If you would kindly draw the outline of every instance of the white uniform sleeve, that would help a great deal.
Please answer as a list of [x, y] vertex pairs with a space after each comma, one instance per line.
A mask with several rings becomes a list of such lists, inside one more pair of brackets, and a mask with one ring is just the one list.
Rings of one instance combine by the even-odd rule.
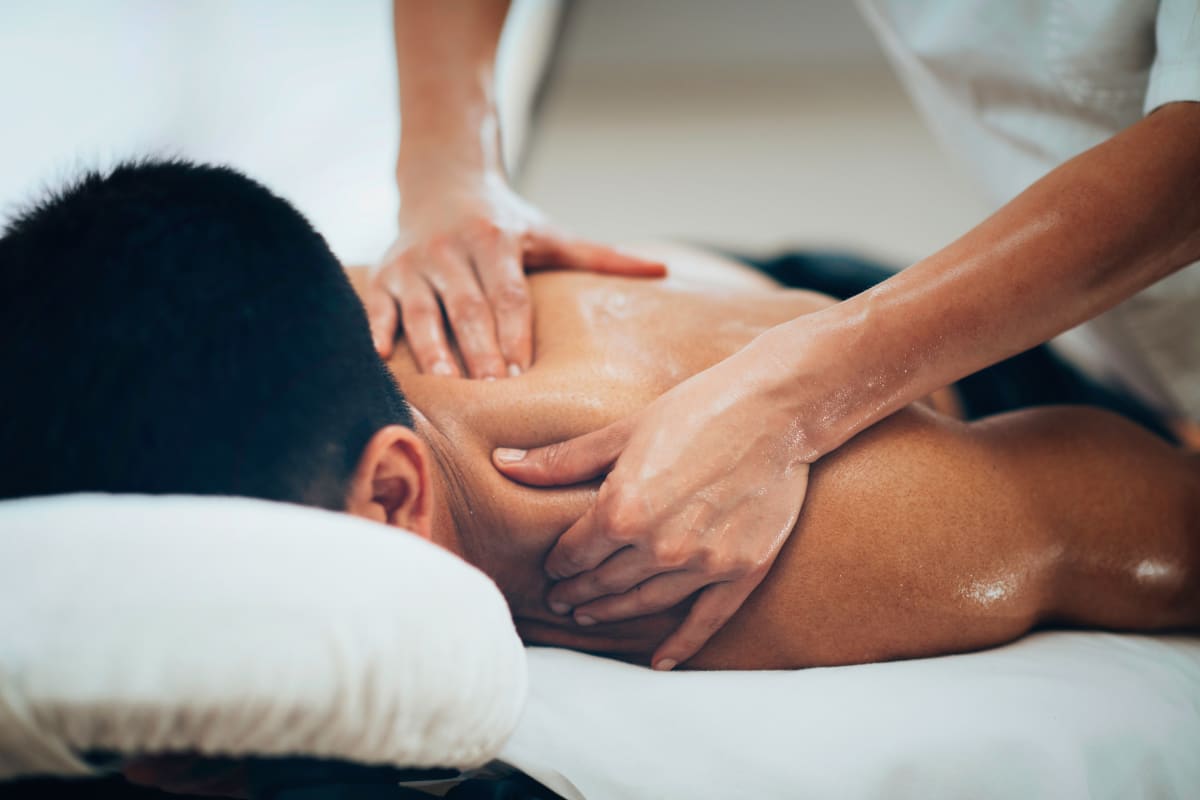
[[1156, 21], [1156, 56], [1151, 70], [1144, 108], [1146, 114], [1167, 103], [1178, 101], [1200, 101], [1200, 0], [1161, 0]]

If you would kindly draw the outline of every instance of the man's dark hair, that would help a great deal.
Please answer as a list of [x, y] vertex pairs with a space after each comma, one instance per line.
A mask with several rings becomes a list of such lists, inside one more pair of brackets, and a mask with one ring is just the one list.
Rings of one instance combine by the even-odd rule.
[[325, 240], [285, 201], [232, 169], [170, 161], [126, 163], [105, 174], [90, 172], [18, 216], [0, 237], [0, 458], [0, 498], [87, 491], [240, 495], [344, 509], [348, 483], [360, 453], [374, 431], [388, 424], [412, 425], [412, 416], [396, 384], [374, 350], [362, 306]]

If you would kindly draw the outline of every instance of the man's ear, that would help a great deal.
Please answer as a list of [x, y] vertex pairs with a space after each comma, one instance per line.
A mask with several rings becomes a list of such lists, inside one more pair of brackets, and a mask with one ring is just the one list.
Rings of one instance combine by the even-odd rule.
[[354, 515], [403, 528], [427, 539], [432, 539], [434, 502], [431, 457], [428, 447], [413, 430], [399, 425], [389, 425], [377, 431], [364, 448], [349, 488], [346, 510]]

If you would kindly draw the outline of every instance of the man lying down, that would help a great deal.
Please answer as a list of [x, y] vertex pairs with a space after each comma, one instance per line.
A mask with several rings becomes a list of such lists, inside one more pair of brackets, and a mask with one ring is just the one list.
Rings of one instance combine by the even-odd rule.
[[[542, 560], [559, 534], [584, 512], [598, 488], [532, 489], [504, 479], [489, 460], [496, 445], [530, 447], [578, 435], [632, 413], [678, 382], [723, 358], [772, 325], [831, 302], [818, 294], [788, 290], [731, 263], [685, 252], [669, 254], [672, 280], [642, 281], [563, 272], [534, 276], [536, 363], [519, 378], [488, 382], [421, 375], [403, 347], [389, 365], [405, 396], [374, 352], [362, 308], [345, 274], [323, 241], [289, 205], [230, 169], [148, 162], [90, 175], [17, 217], [0, 240], [4, 368], [10, 379], [0, 420], [5, 462], [0, 496], [92, 491], [242, 495], [337, 509], [424, 536], [486, 571], [503, 590], [525, 639], [603, 653], [643, 663], [685, 610], [584, 628], [547, 610]], [[844, 664], [944, 654], [1004, 643], [1041, 624], [1144, 631], [1196, 627], [1200, 620], [1200, 462], [1106, 411], [1067, 407], [1023, 411], [968, 424], [922, 406], [903, 410], [815, 464], [798, 526], [762, 585], [733, 619], [687, 666], [704, 669], [765, 669]]]

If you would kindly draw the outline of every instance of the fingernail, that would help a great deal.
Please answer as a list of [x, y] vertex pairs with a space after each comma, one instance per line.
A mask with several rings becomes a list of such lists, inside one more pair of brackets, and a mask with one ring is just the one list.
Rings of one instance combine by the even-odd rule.
[[559, 615], [566, 615], [571, 611], [571, 607], [564, 603], [556, 601], [548, 603], [552, 612]]
[[495, 455], [496, 460], [502, 463], [516, 463], [522, 461], [526, 455], [526, 451], [521, 449], [503, 448], [496, 448]]
[[489, 382], [496, 381], [497, 377], [493, 375], [487, 375], [483, 377], [483, 380]]
[[596, 623], [595, 619], [586, 615], [575, 615], [575, 622], [581, 626], [590, 626]]
[[509, 363], [507, 369], [509, 377], [516, 377], [520, 376], [522, 371], [519, 365], [515, 363]]
[[446, 377], [453, 375], [454, 371], [450, 364], [445, 361], [436, 361], [430, 369], [431, 374]]
[[673, 669], [677, 666], [677, 662], [675, 660], [667, 658], [659, 661], [653, 665], [653, 669], [660, 671], [669, 671]]

